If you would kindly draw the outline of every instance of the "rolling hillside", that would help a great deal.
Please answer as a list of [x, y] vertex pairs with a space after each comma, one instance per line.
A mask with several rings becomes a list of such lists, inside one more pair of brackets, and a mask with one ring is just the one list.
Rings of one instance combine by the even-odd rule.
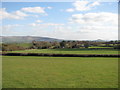
[[0, 36], [0, 40], [2, 40], [2, 43], [29, 43], [33, 41], [33, 40], [38, 41], [61, 41], [61, 39], [50, 38], [46, 37], [41, 37], [27, 36]]

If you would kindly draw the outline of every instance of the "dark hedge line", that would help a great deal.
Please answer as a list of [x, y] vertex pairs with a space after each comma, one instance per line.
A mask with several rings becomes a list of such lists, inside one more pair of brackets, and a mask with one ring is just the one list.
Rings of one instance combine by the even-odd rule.
[[2, 55], [7, 56], [44, 56], [57, 57], [120, 57], [120, 55], [116, 54], [55, 54], [41, 53], [2, 53]]

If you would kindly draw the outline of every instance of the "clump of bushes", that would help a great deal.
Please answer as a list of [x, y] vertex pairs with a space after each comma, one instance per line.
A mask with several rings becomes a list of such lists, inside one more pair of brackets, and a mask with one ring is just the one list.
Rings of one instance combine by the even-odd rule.
[[116, 45], [115, 44], [114, 49], [120, 49], [120, 45]]
[[2, 51], [10, 51], [21, 50], [25, 50], [25, 48], [20, 46], [18, 46], [14, 44], [2, 44]]

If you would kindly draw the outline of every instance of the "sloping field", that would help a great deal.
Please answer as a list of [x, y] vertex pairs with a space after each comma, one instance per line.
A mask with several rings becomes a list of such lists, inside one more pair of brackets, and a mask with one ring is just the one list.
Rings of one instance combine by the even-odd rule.
[[15, 51], [11, 51], [9, 52], [14, 52], [17, 53], [15, 52], [20, 53], [47, 53], [54, 54], [52, 53], [57, 54], [118, 54], [118, 50], [110, 49], [30, 49], [32, 50], [27, 50]]
[[117, 88], [118, 86], [118, 58], [95, 58], [91, 57], [87, 58], [75, 57], [39, 57], [21, 56], [3, 56], [3, 88]]

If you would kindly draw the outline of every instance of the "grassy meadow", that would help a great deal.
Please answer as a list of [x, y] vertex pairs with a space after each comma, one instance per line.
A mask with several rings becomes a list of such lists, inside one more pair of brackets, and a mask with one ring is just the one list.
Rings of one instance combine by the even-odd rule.
[[[48, 57], [30, 56], [2, 56], [2, 61], [3, 76], [2, 80], [3, 84], [3, 88], [117, 88], [118, 86], [118, 58], [113, 58], [109, 57], [105, 58], [101, 57]], [[41, 53], [60, 54], [118, 54], [118, 50], [114, 49], [112, 48], [114, 47], [105, 47], [93, 46], [95, 47], [83, 48], [74, 48], [70, 49], [65, 48], [55, 49], [30, 49], [14, 51], [6, 51], [4, 52], [21, 53]], [[26, 43], [16, 44], [25, 48], [32, 46], [32, 44], [28, 43]]]
[[90, 57], [92, 58], [72, 57], [41, 57], [23, 56], [3, 56], [3, 88], [117, 88], [118, 86], [118, 58], [98, 58]]
[[49, 53], [62, 54], [118, 54], [118, 50], [112, 49], [29, 49], [31, 50], [27, 50], [13, 51], [9, 51], [7, 52], [21, 53]]

